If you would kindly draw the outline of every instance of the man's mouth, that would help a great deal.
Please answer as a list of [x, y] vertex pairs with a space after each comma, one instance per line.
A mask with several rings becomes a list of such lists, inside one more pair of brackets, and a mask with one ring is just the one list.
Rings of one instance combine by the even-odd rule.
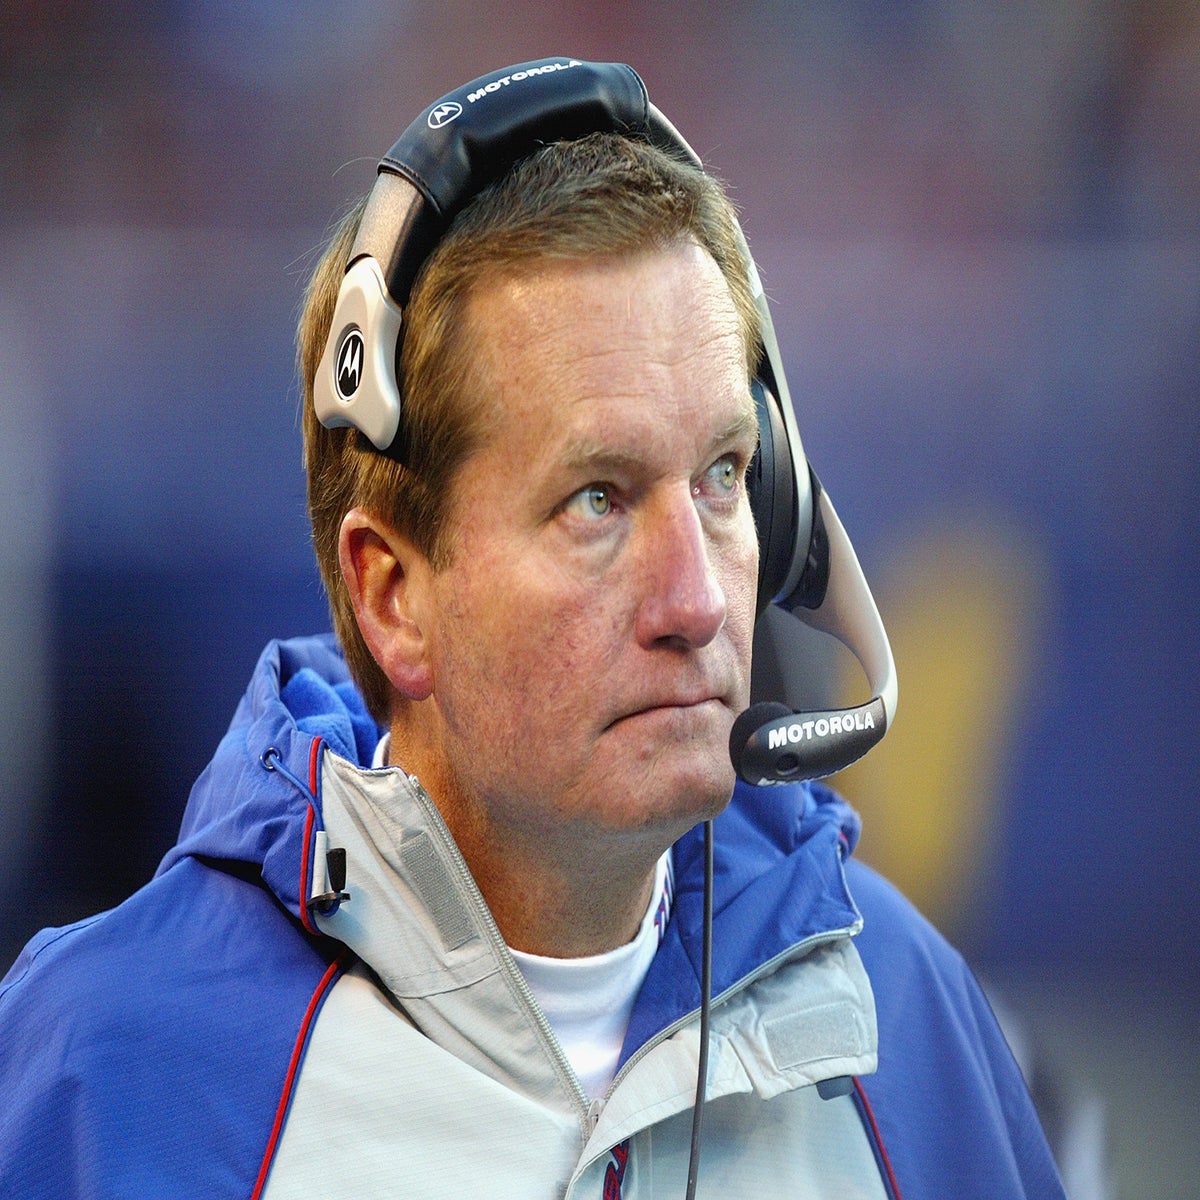
[[611, 729], [623, 722], [641, 717], [677, 712], [682, 713], [692, 710], [698, 710], [712, 704], [723, 705], [724, 701], [721, 697], [708, 692], [700, 695], [689, 695], [657, 698], [630, 708], [611, 721], [606, 728]]

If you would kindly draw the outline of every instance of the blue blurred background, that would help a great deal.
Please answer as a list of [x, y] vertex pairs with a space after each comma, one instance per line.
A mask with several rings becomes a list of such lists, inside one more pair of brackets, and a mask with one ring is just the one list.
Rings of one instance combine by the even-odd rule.
[[111, 905], [147, 878], [172, 839], [190, 786], [224, 729], [265, 640], [328, 627], [308, 541], [291, 345], [300, 291], [330, 221], [371, 184], [376, 161], [420, 107], [493, 67], [556, 53], [633, 63], [659, 105], [733, 191], [774, 307], [806, 447], [852, 534], [893, 636], [901, 677], [901, 717], [882, 749], [838, 781], [866, 816], [862, 853], [892, 875], [970, 956], [1010, 1021], [1064, 1155], [1077, 1154], [1072, 1196], [1162, 1198], [1197, 1194], [1196, 1094], [1200, 1089], [1199, 739], [1194, 718], [1200, 635], [1192, 601], [1200, 573], [1200, 7], [1186, 2], [911, 0], [659, 4], [444, 3], [331, 0], [245, 5], [217, 0], [2, 0], [0, 48], [0, 968], [35, 929]]

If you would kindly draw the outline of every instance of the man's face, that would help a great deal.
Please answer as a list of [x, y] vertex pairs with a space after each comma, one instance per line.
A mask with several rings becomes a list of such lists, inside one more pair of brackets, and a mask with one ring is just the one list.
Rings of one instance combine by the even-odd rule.
[[432, 618], [425, 621], [434, 690], [423, 711], [422, 779], [440, 789], [443, 808], [461, 804], [518, 836], [552, 838], [656, 830], [664, 844], [726, 804], [734, 779], [726, 745], [732, 721], [748, 702], [758, 547], [743, 477], [758, 437], [739, 328], [726, 283], [711, 256], [690, 243], [625, 259], [537, 265], [512, 278], [484, 282], [473, 296], [465, 329], [488, 417], [488, 439], [456, 474], [451, 501], [452, 561], [429, 582]]

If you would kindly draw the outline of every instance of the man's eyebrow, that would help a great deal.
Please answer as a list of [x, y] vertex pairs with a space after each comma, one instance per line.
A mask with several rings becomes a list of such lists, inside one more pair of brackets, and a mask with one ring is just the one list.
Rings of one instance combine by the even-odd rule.
[[715, 435], [710, 444], [710, 452], [714, 452], [723, 447], [732, 447], [744, 442], [752, 441], [756, 448], [759, 440], [759, 426], [756, 408], [752, 399], [748, 398], [748, 402], [740, 409], [738, 415], [722, 430]]
[[[567, 444], [561, 462], [567, 469], [629, 471], [638, 467], [644, 460], [640, 453], [609, 445], [589, 435], [584, 435]], [[713, 436], [710, 443], [710, 452], [745, 441], [758, 442], [758, 419], [752, 400], [741, 408], [737, 416]]]
[[747, 439], [752, 439], [757, 443], [759, 435], [759, 425], [756, 407], [752, 399], [741, 408], [737, 417], [727, 427], [725, 431], [714, 440], [714, 446], [734, 443]]
[[635, 470], [640, 460], [639, 454], [605, 445], [593, 438], [581, 438], [567, 445], [561, 462], [565, 469], [585, 473], [623, 473]]

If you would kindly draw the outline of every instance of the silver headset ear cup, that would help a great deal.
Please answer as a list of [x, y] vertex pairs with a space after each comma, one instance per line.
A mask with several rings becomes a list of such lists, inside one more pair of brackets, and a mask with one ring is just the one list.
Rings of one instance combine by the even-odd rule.
[[327, 427], [355, 426], [381, 451], [389, 449], [399, 428], [400, 400], [395, 368], [396, 351], [402, 322], [401, 312], [390, 298], [379, 265], [373, 257], [358, 258], [343, 280], [325, 348], [314, 381], [314, 406], [318, 419]]

